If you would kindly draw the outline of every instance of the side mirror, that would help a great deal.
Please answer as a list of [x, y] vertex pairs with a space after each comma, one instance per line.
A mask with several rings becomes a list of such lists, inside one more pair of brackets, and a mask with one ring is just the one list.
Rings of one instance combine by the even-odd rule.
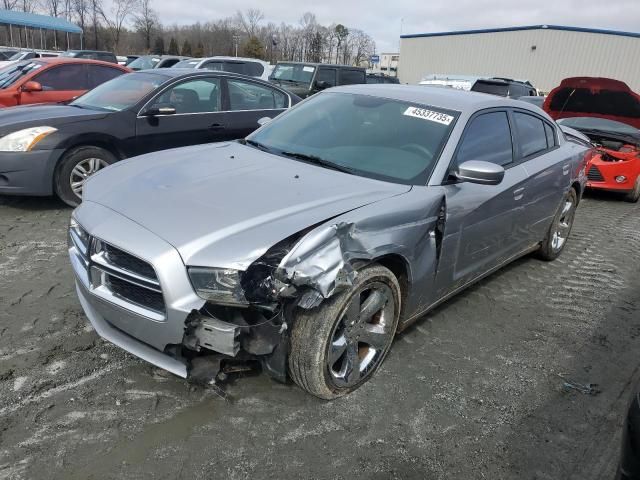
[[270, 122], [273, 119], [270, 117], [261, 117], [261, 118], [257, 120], [258, 125], [261, 126], [262, 126]]
[[170, 104], [166, 104], [160, 103], [151, 106], [142, 114], [145, 116], [157, 116], [172, 115], [176, 114], [176, 108]]
[[325, 81], [316, 81], [315, 84], [316, 88], [320, 90], [323, 90], [331, 87], [331, 85], [329, 82]]
[[21, 87], [21, 91], [26, 92], [39, 92], [43, 90], [43, 89], [42, 85], [38, 82], [34, 81], [28, 81]]
[[503, 167], [493, 163], [482, 161], [472, 161], [463, 162], [454, 172], [454, 176], [461, 181], [486, 185], [497, 185], [501, 183], [505, 175], [505, 171]]

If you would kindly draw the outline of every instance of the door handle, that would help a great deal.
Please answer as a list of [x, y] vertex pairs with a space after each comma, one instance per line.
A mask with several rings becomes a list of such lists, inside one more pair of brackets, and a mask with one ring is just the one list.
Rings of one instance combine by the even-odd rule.
[[524, 188], [520, 188], [513, 191], [514, 199], [514, 200], [518, 201], [522, 199], [524, 196], [525, 188], [523, 187]]
[[570, 167], [567, 163], [567, 165], [563, 165], [563, 175], [568, 175], [570, 171]]
[[226, 128], [226, 125], [217, 123], [216, 123], [209, 125], [209, 130], [217, 131], [222, 130]]

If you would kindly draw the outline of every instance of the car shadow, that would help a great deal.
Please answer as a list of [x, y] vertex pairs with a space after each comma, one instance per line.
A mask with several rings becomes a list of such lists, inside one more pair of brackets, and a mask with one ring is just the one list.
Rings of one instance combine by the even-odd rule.
[[624, 201], [625, 194], [619, 192], [591, 189], [587, 188], [583, 194], [583, 198], [598, 200], [620, 201]]
[[0, 208], [5, 207], [9, 207], [15, 209], [29, 211], [46, 211], [66, 209], [71, 210], [71, 208], [55, 196], [45, 197], [36, 197], [10, 196], [0, 195]]

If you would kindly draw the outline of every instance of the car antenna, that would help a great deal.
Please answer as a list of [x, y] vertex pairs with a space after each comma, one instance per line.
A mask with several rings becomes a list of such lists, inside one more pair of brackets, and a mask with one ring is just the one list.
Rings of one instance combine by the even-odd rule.
[[574, 88], [568, 96], [563, 105], [558, 115], [561, 115], [564, 111], [569, 101], [574, 93], [575, 93], [576, 89]]

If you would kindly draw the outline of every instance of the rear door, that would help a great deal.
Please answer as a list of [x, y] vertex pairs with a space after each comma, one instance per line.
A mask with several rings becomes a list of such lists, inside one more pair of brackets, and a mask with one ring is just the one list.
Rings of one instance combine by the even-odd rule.
[[525, 110], [515, 110], [511, 112], [515, 128], [516, 148], [518, 160], [526, 171], [528, 177], [524, 202], [525, 213], [517, 219], [530, 244], [543, 240], [545, 236], [571, 178], [571, 158], [561, 159], [562, 152], [558, 152], [558, 143], [556, 127], [541, 117]]
[[288, 96], [278, 89], [265, 84], [243, 79], [226, 78], [226, 82], [229, 99], [229, 110], [226, 117], [226, 128], [229, 137], [234, 139], [243, 138], [259, 127], [258, 120], [264, 117], [273, 118], [288, 108], [290, 100]]
[[505, 177], [499, 185], [483, 185], [452, 180], [446, 185], [446, 243], [442, 246], [446, 256], [441, 265], [438, 284], [438, 297], [465, 284], [499, 265], [523, 248], [516, 232], [515, 219], [521, 213], [526, 173], [521, 165], [516, 164], [513, 145], [513, 138], [507, 110], [491, 110], [477, 114], [468, 122], [455, 155], [451, 170], [465, 161], [478, 160], [499, 164], [505, 168]]
[[47, 103], [68, 101], [84, 93], [89, 89], [87, 75], [86, 65], [70, 63], [53, 66], [35, 75], [31, 80], [42, 84], [42, 91], [36, 92], [20, 92], [19, 104]]
[[[142, 109], [136, 120], [136, 145], [138, 153], [143, 153], [165, 149], [214, 142], [229, 139], [225, 126], [224, 100], [222, 79], [214, 76], [208, 77], [199, 77], [181, 81], [163, 90]], [[145, 113], [156, 105], [172, 106], [177, 110], [175, 114], [149, 116]]]

